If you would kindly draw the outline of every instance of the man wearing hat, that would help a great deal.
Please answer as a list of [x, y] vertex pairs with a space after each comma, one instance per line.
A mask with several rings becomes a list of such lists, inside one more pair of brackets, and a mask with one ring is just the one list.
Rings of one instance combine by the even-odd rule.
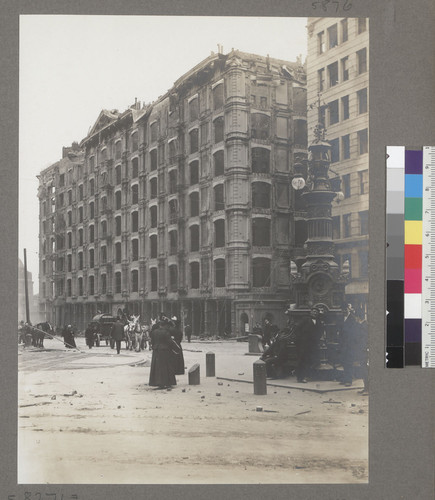
[[120, 354], [121, 344], [121, 342], [124, 336], [124, 325], [119, 316], [118, 316], [116, 321], [113, 325], [111, 331], [111, 336], [114, 341], [115, 341], [117, 352], [117, 354]]
[[315, 356], [318, 344], [323, 333], [323, 322], [320, 318], [321, 312], [319, 308], [314, 306], [311, 309], [309, 316], [305, 316], [295, 328], [296, 336], [296, 344], [298, 359], [298, 365], [296, 369], [296, 373], [297, 381], [301, 383], [307, 383], [307, 377], [315, 361]]

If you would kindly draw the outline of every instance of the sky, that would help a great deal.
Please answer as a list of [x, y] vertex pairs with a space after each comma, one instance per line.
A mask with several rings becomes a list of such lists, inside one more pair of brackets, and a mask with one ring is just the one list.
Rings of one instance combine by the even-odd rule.
[[224, 54], [230, 52], [232, 48], [251, 53], [292, 61], [301, 55], [305, 61], [307, 39], [306, 18], [266, 17], [150, 16], [64, 16], [20, 15], [20, 51], [19, 170], [19, 256], [23, 261], [23, 249], [26, 248], [28, 270], [33, 273], [34, 293], [38, 292], [38, 259], [39, 205], [37, 197], [38, 173], [61, 158], [62, 147], [85, 138], [102, 109], [117, 109], [122, 112], [135, 102], [135, 98], [142, 102], [150, 103], [169, 90], [177, 79], [218, 49], [218, 44], [222, 45]]

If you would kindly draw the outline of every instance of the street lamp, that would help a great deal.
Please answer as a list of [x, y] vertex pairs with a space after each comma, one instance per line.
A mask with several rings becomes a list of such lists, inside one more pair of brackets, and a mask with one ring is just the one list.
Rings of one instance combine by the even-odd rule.
[[294, 189], [301, 191], [301, 198], [305, 205], [305, 219], [307, 227], [307, 238], [304, 245], [305, 255], [298, 258], [297, 262], [290, 266], [290, 273], [296, 306], [289, 314], [295, 319], [308, 315], [311, 308], [315, 306], [324, 311], [327, 325], [326, 337], [321, 341], [322, 358], [325, 362], [328, 356], [327, 347], [329, 343], [334, 341], [337, 331], [337, 325], [342, 321], [342, 309], [344, 302], [345, 285], [348, 281], [349, 273], [348, 269], [340, 270], [335, 257], [335, 245], [332, 238], [332, 202], [340, 193], [340, 181], [338, 177], [329, 179], [329, 171], [331, 156], [331, 144], [325, 140], [325, 128], [320, 122], [314, 129], [314, 140], [308, 148], [308, 155], [306, 180], [303, 175], [304, 168], [302, 164], [296, 164], [292, 184]]

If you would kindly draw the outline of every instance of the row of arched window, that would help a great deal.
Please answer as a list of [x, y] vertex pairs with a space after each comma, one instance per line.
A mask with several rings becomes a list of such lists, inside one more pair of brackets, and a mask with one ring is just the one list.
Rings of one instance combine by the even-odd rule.
[[[87, 277], [87, 287], [86, 294], [89, 295], [113, 293], [122, 293], [122, 275], [121, 271], [115, 271], [114, 276], [113, 291], [108, 285], [107, 274], [103, 273], [99, 276], [99, 286], [97, 291], [95, 284], [95, 276], [91, 275]], [[252, 260], [252, 286], [256, 288], [261, 287], [271, 287], [271, 260], [268, 258], [259, 257]], [[209, 263], [206, 259], [201, 265], [198, 261], [190, 262], [188, 269], [189, 274], [187, 284], [190, 289], [199, 289], [202, 277], [202, 284], [209, 286]], [[213, 286], [219, 288], [226, 286], [226, 264], [225, 259], [220, 258], [213, 260]], [[172, 264], [167, 267], [168, 273], [168, 288], [170, 292], [174, 292], [178, 290], [179, 284], [179, 272], [177, 264]], [[158, 276], [159, 268], [155, 267], [149, 267], [149, 286], [143, 288], [147, 288], [152, 292], [158, 291]], [[130, 271], [130, 282], [129, 291], [133, 293], [139, 291], [139, 271], [136, 269]], [[77, 295], [82, 297], [85, 293], [84, 286], [84, 277], [77, 277]], [[73, 293], [72, 286], [72, 278], [66, 279], [66, 293], [69, 298]]]

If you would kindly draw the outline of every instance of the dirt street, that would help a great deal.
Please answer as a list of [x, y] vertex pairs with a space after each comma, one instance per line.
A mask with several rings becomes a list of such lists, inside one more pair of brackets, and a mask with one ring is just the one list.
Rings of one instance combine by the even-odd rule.
[[[368, 398], [356, 393], [361, 384], [355, 383], [352, 389], [321, 393], [312, 391], [343, 388], [336, 382], [322, 382], [300, 385], [292, 378], [268, 382], [267, 395], [253, 395], [252, 364], [259, 358], [246, 355], [248, 344], [229, 341], [214, 343], [183, 343], [186, 368], [197, 362], [201, 364], [201, 385], [189, 387], [187, 374], [177, 377], [178, 385], [171, 390], [156, 390], [148, 386], [151, 351], [136, 353], [123, 350], [119, 356], [106, 346], [88, 350], [80, 337], [77, 343], [82, 352], [66, 350], [60, 342], [45, 340], [45, 350], [19, 348], [19, 392], [18, 483], [31, 484], [99, 483], [106, 484], [203, 484], [231, 483], [252, 484], [277, 483], [363, 483], [368, 481]], [[216, 377], [206, 377], [205, 360], [207, 351], [216, 355]]]

